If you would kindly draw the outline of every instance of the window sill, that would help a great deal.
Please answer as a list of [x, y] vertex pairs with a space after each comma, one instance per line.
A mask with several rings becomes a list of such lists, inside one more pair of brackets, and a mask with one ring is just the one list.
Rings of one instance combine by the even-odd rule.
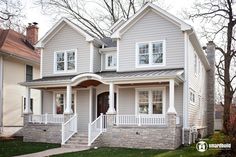
[[158, 67], [162, 67], [166, 65], [164, 64], [153, 64], [149, 65], [136, 65], [136, 68], [149, 68]]

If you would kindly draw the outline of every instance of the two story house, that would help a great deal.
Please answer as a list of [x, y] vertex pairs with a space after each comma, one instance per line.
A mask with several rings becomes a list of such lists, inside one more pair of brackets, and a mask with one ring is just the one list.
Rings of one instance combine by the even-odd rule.
[[[214, 100], [214, 93], [209, 95], [214, 89], [214, 81], [207, 83], [209, 73], [214, 74], [205, 54], [192, 27], [154, 4], [148, 3], [127, 21], [121, 19], [111, 28], [113, 32], [111, 36], [103, 39], [99, 39], [68, 20], [64, 18], [54, 25], [36, 45], [41, 49], [41, 78], [21, 83], [27, 88], [26, 97], [25, 121], [24, 140], [29, 141], [60, 143], [65, 146], [79, 147], [88, 146], [98, 146], [121, 147], [167, 149], [174, 149], [183, 144], [189, 144], [193, 142], [198, 129], [202, 137], [211, 132], [212, 128], [208, 126], [213, 118], [212, 104], [208, 97]], [[42, 91], [42, 115], [30, 115], [29, 101], [31, 89], [37, 89]], [[214, 44], [209, 42], [206, 51], [210, 54], [210, 58], [214, 58]]]
[[[21, 131], [20, 131], [23, 126], [23, 112], [25, 105], [25, 87], [19, 85], [19, 82], [27, 81], [31, 81], [33, 79], [38, 79], [40, 76], [40, 55], [33, 46], [38, 40], [38, 27], [36, 23], [34, 24], [30, 24], [26, 29], [26, 35], [24, 35], [11, 29], [0, 29], [0, 136], [9, 136], [13, 135], [22, 136]], [[30, 101], [30, 107], [32, 111], [36, 114], [41, 114], [40, 95], [41, 94], [39, 90], [32, 90]]]

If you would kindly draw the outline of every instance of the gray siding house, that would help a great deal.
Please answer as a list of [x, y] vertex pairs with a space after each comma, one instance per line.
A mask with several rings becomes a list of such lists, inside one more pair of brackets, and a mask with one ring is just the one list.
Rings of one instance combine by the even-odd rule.
[[[214, 88], [214, 82], [208, 82], [208, 77], [215, 73], [208, 61], [207, 56], [211, 61], [214, 56], [214, 43], [209, 43], [206, 50], [207, 57], [201, 46], [192, 27], [153, 4], [148, 3], [127, 21], [121, 19], [110, 28], [113, 32], [111, 36], [100, 40], [75, 24], [64, 18], [54, 25], [36, 45], [41, 51], [41, 78], [20, 84], [27, 87], [26, 94], [26, 99], [24, 135], [24, 141], [31, 141], [60, 143], [64, 146], [75, 147], [88, 147], [97, 146], [166, 149], [174, 149], [183, 144], [189, 144], [195, 141], [197, 129], [203, 136], [212, 133], [213, 128], [208, 126], [213, 118], [212, 101], [215, 95], [208, 95]], [[36, 89], [42, 91], [42, 115], [37, 115], [31, 112], [29, 106], [31, 89]]]

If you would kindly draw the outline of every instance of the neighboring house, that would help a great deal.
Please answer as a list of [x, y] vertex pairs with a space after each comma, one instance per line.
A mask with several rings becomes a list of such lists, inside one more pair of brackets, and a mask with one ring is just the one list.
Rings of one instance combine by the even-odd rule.
[[35, 89], [42, 91], [42, 115], [25, 114], [24, 141], [31, 141], [61, 143], [66, 146], [78, 147], [87, 146], [101, 146], [143, 148], [174, 149], [183, 144], [190, 144], [195, 140], [193, 134], [198, 128], [203, 136], [213, 133], [214, 107], [214, 80], [208, 81], [208, 77], [214, 78], [214, 58], [214, 46], [212, 42], [208, 43], [206, 50], [208, 54], [209, 63], [192, 27], [155, 5], [148, 3], [127, 21], [121, 19], [111, 28], [113, 32], [110, 38], [98, 39], [75, 24], [64, 18], [54, 25], [36, 45], [41, 51], [41, 78], [22, 83], [28, 90], [25, 113], [30, 112], [29, 104], [30, 90]]
[[[31, 24], [31, 25], [27, 27], [27, 32], [25, 36], [15, 31], [10, 29], [5, 30], [0, 28], [0, 126], [2, 134], [0, 135], [11, 135], [17, 133], [14, 135], [20, 135], [19, 129], [23, 127], [23, 114], [25, 99], [25, 92], [26, 88], [20, 85], [19, 86], [19, 82], [26, 81], [30, 81], [39, 78], [40, 70], [40, 55], [33, 46], [37, 42], [38, 34], [38, 28], [35, 24]], [[35, 114], [41, 114], [40, 97], [40, 91], [32, 90], [31, 99], [31, 108]]]

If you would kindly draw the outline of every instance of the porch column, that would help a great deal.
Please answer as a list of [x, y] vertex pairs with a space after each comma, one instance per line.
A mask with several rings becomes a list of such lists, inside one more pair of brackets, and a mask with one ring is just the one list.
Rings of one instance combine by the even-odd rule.
[[26, 98], [25, 103], [24, 114], [28, 114], [32, 113], [31, 109], [30, 108], [30, 103], [31, 95], [31, 91], [29, 87], [26, 87], [26, 97], [25, 95]]
[[174, 106], [174, 87], [175, 83], [173, 79], [172, 79], [170, 80], [169, 81], [169, 107], [167, 113], [170, 113], [177, 114], [177, 113]]
[[107, 113], [108, 114], [116, 114], [116, 112], [114, 106], [114, 83], [113, 82], [109, 84], [109, 107]]
[[71, 99], [72, 89], [71, 85], [67, 85], [66, 100], [66, 111], [65, 109], [64, 114], [71, 114], [72, 113], [71, 104]]

